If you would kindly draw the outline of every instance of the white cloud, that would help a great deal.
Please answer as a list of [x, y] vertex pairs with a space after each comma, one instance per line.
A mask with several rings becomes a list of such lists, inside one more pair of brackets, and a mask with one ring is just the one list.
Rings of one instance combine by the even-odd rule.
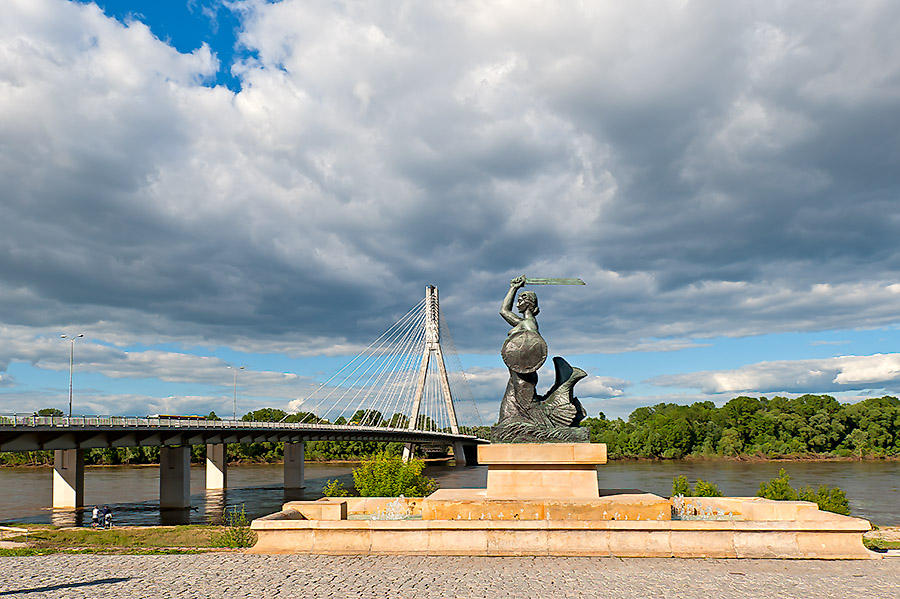
[[[706, 337], [882, 326], [896, 322], [900, 177], [888, 148], [897, 147], [900, 132], [883, 124], [900, 120], [900, 54], [893, 31], [900, 9], [892, 4], [850, 3], [812, 9], [805, 3], [561, 3], [351, 4], [294, 0], [240, 3], [240, 44], [251, 52], [232, 68], [243, 84], [239, 93], [208, 85], [219, 64], [208, 46], [181, 54], [137, 21], [122, 25], [93, 6], [57, 0], [8, 0], [0, 28], [0, 309], [6, 327], [20, 327], [31, 342], [0, 347], [0, 370], [12, 359], [59, 367], [48, 331], [79, 329], [120, 348], [138, 340], [302, 355], [351, 352], [366, 344], [420, 298], [423, 284], [437, 282], [460, 349], [482, 351], [499, 347], [504, 330], [495, 313], [507, 279], [524, 271], [535, 276], [583, 276], [587, 288], [541, 290], [541, 325], [556, 354], [685, 348]], [[139, 376], [145, 367], [176, 380], [212, 380], [221, 364], [177, 354], [126, 356], [96, 347], [83, 355], [108, 376]], [[622, 391], [617, 382], [588, 381], [602, 396]], [[744, 386], [737, 375], [712, 387]], [[806, 374], [803, 380], [822, 385], [828, 375]]]
[[576, 388], [576, 394], [580, 396], [595, 398], [610, 398], [620, 396], [624, 394], [624, 389], [629, 386], [629, 382], [615, 377], [589, 376], [580, 382]]
[[[88, 336], [76, 342], [75, 356], [77, 371], [97, 373], [116, 379], [157, 379], [164, 382], [233, 386], [233, 373], [227, 369], [228, 363], [219, 358], [177, 352], [153, 350], [139, 351], [126, 351], [120, 348], [100, 343]], [[66, 371], [69, 367], [69, 342], [59, 339], [58, 335], [45, 331], [43, 335], [35, 336], [33, 328], [0, 326], [0, 336], [5, 341], [0, 347], [0, 367], [7, 368], [12, 360], [28, 362], [40, 369]], [[309, 384], [309, 380], [293, 373], [260, 371], [247, 368], [239, 373], [242, 392], [258, 395], [277, 394], [294, 394], [297, 389]], [[12, 377], [5, 375], [0, 378], [0, 384], [13, 385]]]
[[707, 393], [731, 393], [740, 392], [763, 393], [784, 391], [799, 392], [830, 392], [848, 390], [896, 388], [900, 382], [900, 354], [876, 354], [868, 356], [843, 356], [821, 359], [772, 361], [747, 365], [736, 369], [688, 373], [656, 377], [648, 381], [659, 386], [698, 388]]

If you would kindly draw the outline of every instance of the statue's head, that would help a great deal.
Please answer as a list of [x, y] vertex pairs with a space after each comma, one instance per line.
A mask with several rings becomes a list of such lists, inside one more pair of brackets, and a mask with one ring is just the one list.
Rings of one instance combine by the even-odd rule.
[[538, 302], [536, 294], [532, 291], [527, 290], [521, 292], [518, 297], [517, 308], [523, 315], [529, 307], [533, 315], [537, 315], [539, 312]]

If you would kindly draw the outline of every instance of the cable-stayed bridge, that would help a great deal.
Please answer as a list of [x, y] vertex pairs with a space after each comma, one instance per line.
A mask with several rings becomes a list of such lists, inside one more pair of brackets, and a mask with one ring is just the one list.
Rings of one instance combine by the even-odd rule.
[[[408, 458], [415, 444], [452, 446], [457, 464], [474, 463], [476, 445], [488, 441], [460, 432], [454, 390], [467, 388], [462, 368], [448, 370], [441, 338], [452, 339], [441, 316], [437, 288], [428, 286], [424, 299], [306, 398], [292, 402], [297, 414], [288, 416], [286, 422], [214, 421], [173, 417], [138, 418], [113, 416], [80, 417], [0, 415], [0, 451], [54, 450], [53, 508], [80, 507], [83, 503], [84, 481], [83, 450], [93, 448], [143, 446], [160, 446], [160, 506], [164, 508], [190, 507], [190, 447], [199, 444], [206, 444], [206, 489], [227, 488], [227, 443], [284, 442], [284, 488], [304, 488], [304, 441], [333, 440], [395, 441], [405, 443], [404, 458]], [[474, 400], [471, 405], [474, 416], [480, 420]], [[447, 357], [459, 361], [453, 349]]]
[[[419, 431], [441, 432], [456, 435], [460, 434], [457, 413], [459, 395], [468, 395], [468, 408], [473, 419], [482, 424], [477, 405], [472, 398], [449, 331], [441, 314], [437, 287], [428, 286], [424, 298], [367, 347], [305, 398], [292, 403], [292, 407], [300, 413], [299, 422], [322, 421], [360, 426], [387, 426]], [[447, 369], [447, 357], [456, 362], [456, 369]], [[444, 345], [448, 345], [449, 352], [445, 354]]]

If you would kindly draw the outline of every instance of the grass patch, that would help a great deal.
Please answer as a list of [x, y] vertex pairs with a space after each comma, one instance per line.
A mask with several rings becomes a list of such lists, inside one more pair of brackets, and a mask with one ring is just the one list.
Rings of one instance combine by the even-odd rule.
[[221, 533], [221, 526], [186, 525], [166, 527], [121, 527], [109, 529], [70, 528], [62, 529], [47, 528], [37, 529], [30, 529], [26, 539], [24, 535], [7, 540], [27, 541], [33, 548], [65, 550], [75, 548], [126, 548], [130, 549], [177, 548], [208, 548], [217, 546], [216, 536]]
[[864, 536], [863, 541], [865, 547], [871, 550], [889, 550], [900, 549], [900, 541], [893, 541], [876, 538], [865, 538]]

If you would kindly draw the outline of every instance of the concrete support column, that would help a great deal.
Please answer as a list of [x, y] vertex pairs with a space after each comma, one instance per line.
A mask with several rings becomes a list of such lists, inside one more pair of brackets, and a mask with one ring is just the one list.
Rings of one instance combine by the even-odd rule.
[[53, 488], [53, 495], [52, 508], [77, 508], [83, 506], [84, 490], [84, 469], [83, 450], [79, 449], [54, 450]]
[[453, 443], [453, 449], [455, 464], [457, 466], [466, 466], [468, 465], [466, 452], [465, 452], [463, 443], [461, 441], [457, 441]]
[[402, 453], [402, 460], [407, 463], [414, 455], [414, 447], [415, 447], [413, 443], [405, 443]]
[[227, 489], [227, 444], [224, 443], [206, 444], [206, 489], [211, 490]]
[[191, 448], [188, 444], [180, 446], [160, 446], [160, 490], [159, 494], [160, 508], [185, 508], [190, 507], [190, 452]]
[[474, 466], [478, 465], [478, 454], [477, 450], [478, 446], [474, 444], [463, 444], [463, 452], [465, 456], [466, 460], [466, 465], [470, 466]]
[[305, 488], [304, 472], [305, 444], [302, 442], [284, 442], [284, 489], [300, 489]]

